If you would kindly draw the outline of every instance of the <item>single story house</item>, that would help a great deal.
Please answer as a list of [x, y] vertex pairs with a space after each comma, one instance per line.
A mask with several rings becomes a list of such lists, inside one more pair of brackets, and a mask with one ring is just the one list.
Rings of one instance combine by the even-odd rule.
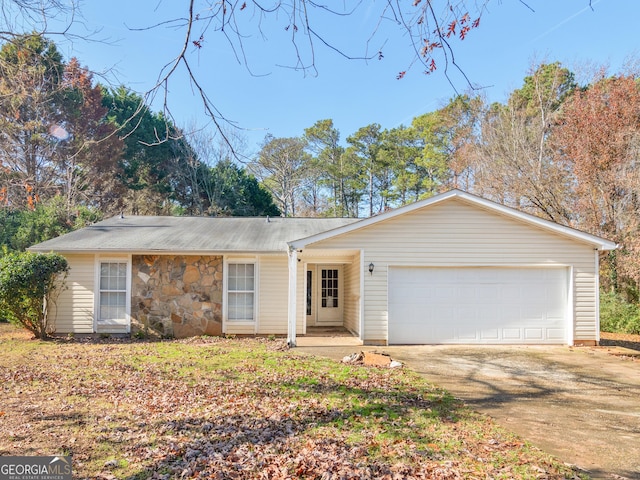
[[236, 218], [119, 216], [39, 244], [29, 249], [38, 252], [56, 251], [66, 256], [71, 269], [64, 289], [52, 311], [57, 333], [133, 333], [143, 331], [178, 337], [227, 334], [287, 335], [291, 344], [311, 326], [343, 326], [366, 344], [596, 344], [599, 340], [599, 253], [617, 247], [610, 241], [532, 216], [458, 190], [452, 191], [366, 219], [328, 218]]

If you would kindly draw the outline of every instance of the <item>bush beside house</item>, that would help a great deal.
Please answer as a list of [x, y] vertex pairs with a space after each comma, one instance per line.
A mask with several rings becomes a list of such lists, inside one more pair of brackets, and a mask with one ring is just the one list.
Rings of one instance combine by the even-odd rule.
[[47, 305], [55, 301], [59, 293], [64, 287], [64, 281], [69, 269], [67, 261], [63, 256], [55, 253], [44, 254], [28, 252], [15, 252], [6, 255], [0, 259], [0, 311], [10, 322], [31, 332], [37, 337], [43, 339], [48, 337], [52, 332]]

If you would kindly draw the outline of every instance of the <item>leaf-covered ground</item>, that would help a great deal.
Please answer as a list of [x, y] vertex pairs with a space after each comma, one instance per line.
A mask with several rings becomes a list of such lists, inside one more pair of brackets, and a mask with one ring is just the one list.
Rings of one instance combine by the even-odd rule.
[[605, 346], [618, 346], [640, 351], [640, 335], [636, 334], [613, 333], [609, 332], [601, 332], [601, 338], [600, 345]]
[[395, 370], [343, 364], [294, 354], [280, 340], [199, 338], [186, 341], [146, 342], [107, 340], [87, 341], [73, 340], [40, 342], [9, 326], [0, 323], [0, 433], [0, 455], [35, 455], [72, 454], [75, 478], [199, 478], [232, 479], [237, 478], [398, 479], [577, 478], [572, 470], [493, 424], [489, 419], [473, 412], [449, 394], [427, 384], [408, 369]]

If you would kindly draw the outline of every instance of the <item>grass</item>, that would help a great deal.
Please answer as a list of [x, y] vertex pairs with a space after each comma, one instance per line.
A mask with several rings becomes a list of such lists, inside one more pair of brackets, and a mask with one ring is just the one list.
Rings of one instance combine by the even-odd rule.
[[87, 478], [398, 478], [580, 478], [574, 471], [495, 425], [491, 420], [474, 412], [446, 392], [428, 384], [411, 371], [348, 365], [294, 354], [280, 340], [199, 338], [186, 341], [145, 342], [99, 339], [92, 343], [74, 339], [47, 342], [35, 341], [9, 325], [0, 325], [0, 370], [2, 402], [0, 409], [0, 455], [48, 455], [68, 453], [73, 456], [74, 477]]

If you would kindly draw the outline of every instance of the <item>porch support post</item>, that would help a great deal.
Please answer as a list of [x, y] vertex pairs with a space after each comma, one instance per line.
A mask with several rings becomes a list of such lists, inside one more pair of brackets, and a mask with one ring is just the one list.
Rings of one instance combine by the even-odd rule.
[[288, 256], [289, 276], [288, 303], [288, 337], [287, 342], [290, 347], [296, 347], [296, 323], [297, 313], [296, 309], [297, 303], [297, 271], [298, 257], [296, 248], [289, 246]]

